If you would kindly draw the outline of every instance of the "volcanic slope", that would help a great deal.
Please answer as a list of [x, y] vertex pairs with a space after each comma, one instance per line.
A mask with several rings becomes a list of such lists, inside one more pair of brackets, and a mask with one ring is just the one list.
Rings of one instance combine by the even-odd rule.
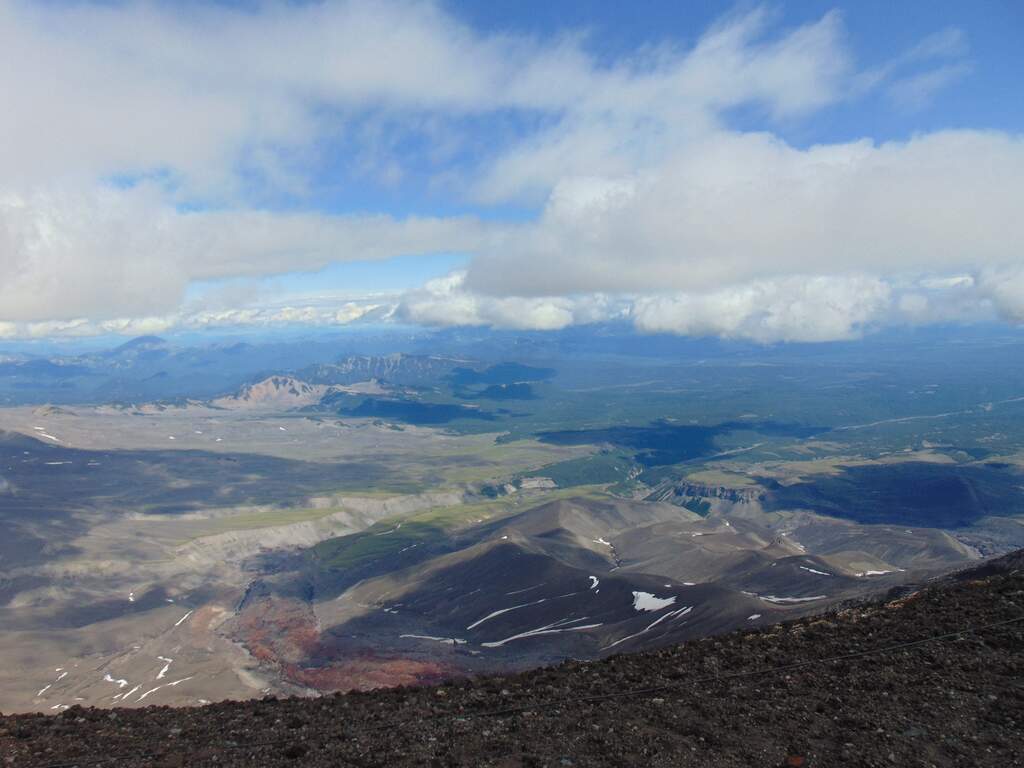
[[1024, 553], [1017, 552], [885, 601], [854, 604], [822, 616], [695, 641], [651, 652], [619, 655], [598, 662], [573, 662], [520, 674], [448, 683], [438, 688], [408, 688], [320, 698], [229, 702], [191, 709], [150, 708], [112, 711], [73, 707], [57, 716], [21, 715], [0, 719], [0, 761], [28, 768], [59, 766], [337, 766], [471, 765], [476, 766], [776, 766], [1020, 766], [1024, 758]]
[[[229, 631], [234, 639], [288, 680], [324, 691], [385, 685], [387, 678], [346, 673], [354, 657], [382, 669], [415, 662], [424, 682], [448, 674], [477, 674], [549, 664], [568, 658], [591, 659], [623, 651], [655, 647], [741, 628], [771, 624], [824, 610], [830, 604], [878, 592], [905, 581], [946, 572], [969, 562], [971, 554], [935, 532], [922, 532], [923, 548], [938, 552], [921, 567], [915, 562], [915, 548], [890, 562], [870, 551], [886, 552], [891, 533], [885, 529], [857, 541], [858, 551], [838, 550], [821, 557], [765, 521], [721, 517], [703, 518], [675, 505], [600, 497], [557, 500], [507, 517], [451, 531], [425, 530], [413, 521], [377, 525], [363, 533], [322, 543], [293, 572], [269, 575], [255, 583]], [[791, 531], [804, 530], [793, 518], [784, 518]], [[410, 683], [403, 673], [392, 684]], [[852, 524], [836, 522], [845, 532]]]

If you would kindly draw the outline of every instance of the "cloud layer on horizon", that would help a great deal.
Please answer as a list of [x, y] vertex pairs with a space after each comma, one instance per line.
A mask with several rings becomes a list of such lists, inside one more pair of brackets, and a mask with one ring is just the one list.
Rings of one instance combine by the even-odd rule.
[[[764, 342], [847, 339], [884, 325], [992, 319], [1024, 323], [1024, 219], [1016, 210], [1024, 196], [1024, 137], [980, 129], [924, 133], [903, 141], [863, 140], [799, 147], [782, 140], [776, 127], [879, 92], [903, 109], [917, 108], [970, 70], [967, 42], [959, 30], [941, 30], [879, 68], [858, 70], [838, 12], [797, 28], [779, 30], [763, 8], [723, 18], [689, 47], [655, 46], [600, 64], [579, 34], [552, 38], [480, 33], [428, 2], [265, 5], [255, 12], [191, 5], [179, 13], [157, 4], [51, 6], [0, 0], [0, 81], [8, 108], [0, 131], [0, 338], [148, 332], [173, 329], [396, 320], [435, 326], [468, 324], [537, 330], [626, 318], [640, 331], [748, 338]], [[284, 304], [197, 309], [187, 306], [188, 287], [204, 281], [316, 271], [334, 263], [433, 253], [466, 253], [468, 267], [401, 296], [340, 302], [336, 307]], [[395, 147], [410, 139], [425, 143], [429, 185], [473, 214], [409, 216], [363, 210], [344, 214], [318, 210], [315, 201], [329, 146], [348, 147], [344, 183], [402, 184], [412, 160]], [[463, 124], [512, 114], [530, 127], [494, 132], [502, 139], [482, 153]], [[533, 220], [503, 220], [486, 212], [507, 205], [535, 207]], [[740, 107], [760, 114], [758, 131], [734, 128], [728, 116]]]

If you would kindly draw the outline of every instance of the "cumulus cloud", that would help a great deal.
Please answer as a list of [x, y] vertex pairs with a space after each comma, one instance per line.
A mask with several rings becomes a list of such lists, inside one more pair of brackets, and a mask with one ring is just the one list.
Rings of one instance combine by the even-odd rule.
[[703, 294], [683, 294], [640, 299], [633, 309], [638, 329], [692, 335], [710, 335], [763, 341], [814, 342], [855, 338], [890, 309], [891, 288], [879, 279], [863, 276], [835, 277], [811, 276], [793, 276], [782, 279], [756, 282]]
[[296, 303], [269, 307], [245, 307], [176, 312], [168, 315], [131, 318], [115, 318], [99, 321], [80, 318], [67, 321], [50, 321], [17, 323], [0, 321], [0, 338], [32, 339], [58, 337], [86, 337], [112, 334], [132, 336], [160, 334], [172, 331], [235, 330], [275, 328], [284, 326], [327, 327], [343, 326], [362, 321], [382, 320], [394, 313], [395, 301], [385, 302], [364, 300], [339, 302], [333, 305]]
[[296, 4], [268, 2], [253, 12], [197, 3], [183, 9], [171, 4], [39, 4], [21, 0], [0, 0], [0, 78], [7, 114], [18, 119], [0, 120], [0, 165], [7, 178], [37, 180], [74, 173], [101, 174], [171, 170], [188, 185], [225, 183], [240, 159], [284, 158], [272, 149], [305, 145], [368, 111], [407, 119], [409, 114], [476, 115], [507, 109], [552, 113], [560, 124], [579, 128], [603, 116], [610, 126], [654, 121], [676, 127], [687, 121], [708, 122], [712, 111], [757, 101], [778, 117], [803, 113], [839, 98], [849, 66], [838, 13], [774, 37], [763, 10], [737, 16], [710, 29], [692, 50], [664, 48], [602, 67], [585, 49], [580, 35], [544, 41], [525, 35], [478, 33], [432, 3], [403, 0]]
[[383, 259], [397, 255], [474, 250], [482, 241], [482, 230], [474, 219], [404, 218], [376, 215], [337, 216], [245, 210], [178, 212], [151, 185], [125, 189], [53, 185], [26, 193], [0, 192], [0, 316], [7, 321], [69, 320], [83, 316], [97, 320], [171, 312], [178, 308], [190, 283], [202, 280], [317, 270], [333, 262]]
[[396, 308], [395, 316], [409, 322], [432, 326], [487, 326], [506, 329], [558, 330], [574, 324], [594, 323], [624, 314], [624, 306], [600, 295], [578, 296], [531, 297], [513, 296], [497, 297], [483, 296], [464, 290], [465, 272], [455, 272], [445, 277], [430, 281], [420, 290], [407, 293]]
[[1002, 317], [1012, 322], [1024, 323], [1024, 267], [1019, 262], [1015, 265], [1002, 268], [985, 270], [981, 275], [977, 285], [981, 294], [990, 299]]
[[627, 177], [567, 179], [555, 186], [540, 222], [502, 247], [480, 255], [468, 268], [467, 286], [483, 293], [529, 295], [592, 291], [705, 290], [772, 276], [828, 274], [856, 271], [887, 275], [910, 271], [944, 273], [1012, 263], [1023, 257], [1024, 219], [1017, 213], [1017, 201], [1024, 198], [1024, 139], [988, 132], [954, 131], [926, 135], [906, 141], [881, 144], [866, 141], [797, 149], [770, 135], [720, 132], [679, 152], [661, 165]]
[[[786, 30], [763, 8], [729, 15], [688, 45], [648, 45], [609, 61], [596, 58], [582, 33], [553, 38], [479, 32], [432, 2], [267, 3], [246, 11], [207, 4], [48, 4], [0, 0], [0, 276], [0, 336], [159, 332], [163, 329], [357, 322], [385, 318], [424, 324], [550, 329], [629, 316], [640, 330], [798, 341], [849, 338], [884, 323], [985, 316], [1024, 322], [1024, 220], [1015, 209], [1024, 195], [1024, 138], [983, 129], [923, 133], [903, 141], [862, 140], [802, 147], [778, 137], [779, 126], [807, 119], [834, 104], [876, 96], [916, 109], [972, 71], [966, 37], [957, 29], [940, 30], [884, 64], [861, 72], [837, 12]], [[398, 298], [319, 305], [255, 305], [242, 295], [216, 306], [188, 306], [188, 287], [202, 281], [313, 271], [336, 262], [430, 253], [466, 253], [469, 267]], [[343, 215], [316, 211], [315, 186], [403, 185], [410, 159], [395, 147], [419, 142], [428, 185], [477, 216], [399, 216], [364, 210]], [[536, 205], [537, 216], [510, 224], [488, 214], [488, 205]], [[464, 140], [467, 123], [506, 120], [513, 126]], [[761, 130], [738, 131], [728, 119], [736, 108], [748, 108]]]

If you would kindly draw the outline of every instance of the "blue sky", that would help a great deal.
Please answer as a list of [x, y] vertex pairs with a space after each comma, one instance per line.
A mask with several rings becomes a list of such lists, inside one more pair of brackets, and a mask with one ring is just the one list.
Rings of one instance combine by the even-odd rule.
[[108, 3], [0, 0], [0, 86], [8, 96], [0, 136], [0, 338], [29, 338], [377, 323], [546, 329], [613, 320], [631, 322], [638, 331], [745, 338], [766, 342], [846, 340], [894, 326], [1024, 321], [1024, 229], [1014, 201], [1024, 198], [1023, 8], [1018, 2], [752, 3], [443, 2], [342, 0], [323, 3]]
[[[942, 62], [953, 67], [948, 82], [918, 104], [899, 106], [882, 90], [874, 90], [860, 98], [836, 103], [808, 118], [766, 122], [763, 108], [738, 108], [728, 118], [740, 130], [770, 130], [796, 146], [871, 138], [880, 141], [909, 138], [918, 133], [953, 128], [977, 128], [1018, 132], [1024, 128], [1024, 105], [1020, 85], [1024, 70], [1021, 40], [1024, 35], [1024, 5], [998, 0], [974, 4], [950, 1], [893, 3], [870, 0], [854, 3], [810, 1], [795, 3], [684, 3], [661, 0], [627, 3], [570, 0], [551, 2], [497, 0], [493, 2], [444, 2], [441, 7], [482, 34], [520, 34], [553, 41], [565, 36], [582, 36], [582, 47], [607, 67], [653, 46], [692, 47], [709, 26], [757, 7], [766, 9], [776, 30], [815, 22], [830, 12], [840, 12], [846, 41], [859, 68], [867, 70], [887, 65], [930, 37], [948, 32], [958, 35], [961, 52]], [[396, 215], [425, 214], [445, 216], [471, 213], [482, 217], [521, 220], [536, 215], [539, 206], [518, 204], [478, 206], [436, 185], [437, 161], [432, 161], [429, 137], [402, 134], [393, 150], [407, 172], [400, 185], [359, 173], [360, 158], [344, 138], [320, 144], [314, 195], [256, 195], [255, 202], [272, 207], [311, 207], [328, 212], [385, 211]], [[458, 120], [452, 129], [463, 135], [464, 145], [443, 160], [445, 171], [470, 166], [495, 149], [495, 138], [527, 134], [546, 117], [541, 115], [508, 112]], [[934, 59], [907, 63], [904, 74], [926, 73], [934, 68]], [[364, 183], [351, 185], [338, 179], [339, 173], [346, 178], [353, 177]]]

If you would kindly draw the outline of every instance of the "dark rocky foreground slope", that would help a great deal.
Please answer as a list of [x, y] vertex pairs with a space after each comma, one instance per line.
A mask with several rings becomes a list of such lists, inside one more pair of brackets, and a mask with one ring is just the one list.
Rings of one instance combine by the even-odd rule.
[[320, 698], [223, 703], [195, 709], [98, 710], [75, 707], [55, 716], [25, 715], [0, 718], [0, 764], [19, 766], [451, 766], [1024, 766], [1024, 552], [1019, 552], [886, 601], [861, 604], [783, 625], [701, 640], [662, 650], [472, 682], [463, 681], [435, 688], [400, 689]]

